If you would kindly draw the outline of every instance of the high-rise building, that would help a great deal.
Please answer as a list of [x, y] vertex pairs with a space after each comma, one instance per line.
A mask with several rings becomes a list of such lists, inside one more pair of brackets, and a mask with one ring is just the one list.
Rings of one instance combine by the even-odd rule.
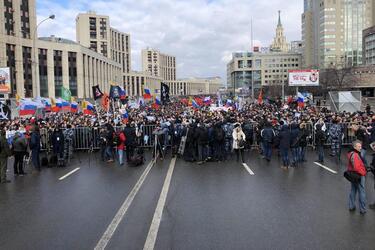
[[276, 30], [276, 35], [272, 44], [270, 47], [271, 51], [278, 52], [288, 52], [289, 48], [289, 44], [287, 42], [286, 38], [284, 34], [284, 30], [281, 21], [280, 11], [279, 10], [278, 22]]
[[76, 38], [78, 43], [113, 60], [122, 65], [122, 73], [128, 73], [131, 71], [131, 58], [130, 35], [119, 31], [111, 27], [109, 17], [104, 15], [97, 15], [95, 12], [89, 11], [90, 12], [77, 14], [76, 23]]
[[304, 12], [302, 15], [302, 34], [304, 57], [303, 63], [305, 67], [314, 67], [327, 68], [333, 65], [348, 66], [355, 66], [362, 63], [362, 30], [370, 26], [373, 21], [374, 5], [374, 1], [366, 0], [304, 0]]
[[143, 71], [150, 72], [153, 76], [157, 77], [161, 77], [164, 81], [172, 81], [176, 80], [176, 60], [175, 56], [171, 56], [166, 54], [164, 54], [154, 49], [148, 48], [143, 50], [142, 51], [142, 67]]
[[371, 26], [373, 27], [368, 28], [363, 31], [363, 64], [366, 65], [375, 65], [375, 26]]
[[34, 97], [38, 96], [49, 97], [56, 97], [61, 96], [61, 91], [62, 87], [69, 88], [73, 96], [80, 98], [88, 98], [92, 97], [91, 86], [98, 85], [103, 89], [109, 88], [109, 82], [116, 82], [121, 79], [121, 72], [122, 68], [120, 64], [73, 41], [66, 39], [54, 37], [42, 38], [38, 38], [37, 34], [36, 15], [36, 7], [35, 0], [5, 0], [0, 3], [0, 50], [0, 67], [10, 67], [11, 92], [10, 97], [15, 97], [16, 93], [21, 97]]

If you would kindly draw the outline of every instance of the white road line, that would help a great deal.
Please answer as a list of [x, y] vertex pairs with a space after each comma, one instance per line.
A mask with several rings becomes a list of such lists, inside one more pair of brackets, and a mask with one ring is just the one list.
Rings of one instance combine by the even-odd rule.
[[141, 187], [144, 181], [149, 173], [155, 162], [155, 160], [152, 160], [146, 168], [137, 182], [127, 197], [122, 205], [109, 225], [99, 241], [94, 249], [97, 250], [104, 250], [112, 237], [118, 226], [124, 217], [127, 211]]
[[337, 171], [335, 171], [317, 162], [314, 162], [315, 164], [321, 167], [334, 174], [337, 174]]
[[63, 176], [59, 178], [60, 181], [66, 178], [80, 169], [79, 167], [75, 169]]
[[166, 200], [170, 185], [172, 176], [174, 169], [176, 161], [176, 160], [175, 156], [171, 161], [165, 180], [162, 189], [153, 218], [147, 237], [144, 247], [144, 250], [153, 250], [154, 248], [158, 232], [162, 216], [163, 211], [166, 201]]
[[242, 164], [247, 171], [248, 171], [250, 175], [256, 175], [254, 173], [246, 163], [244, 163]]

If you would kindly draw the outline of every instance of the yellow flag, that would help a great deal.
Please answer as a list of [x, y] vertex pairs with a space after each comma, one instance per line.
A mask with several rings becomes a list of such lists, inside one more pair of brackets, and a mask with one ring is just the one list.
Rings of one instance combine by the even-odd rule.
[[82, 109], [86, 109], [87, 107], [87, 103], [84, 99], [82, 102]]

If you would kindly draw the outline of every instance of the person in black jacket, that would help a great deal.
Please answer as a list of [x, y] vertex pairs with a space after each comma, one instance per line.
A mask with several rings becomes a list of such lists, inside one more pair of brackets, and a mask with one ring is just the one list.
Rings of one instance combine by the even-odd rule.
[[195, 138], [197, 139], [198, 151], [198, 164], [201, 164], [207, 160], [207, 154], [209, 141], [208, 134], [208, 130], [203, 123], [198, 123], [197, 127], [195, 131]]
[[225, 159], [224, 152], [225, 135], [224, 131], [220, 122], [219, 122], [215, 124], [213, 129], [214, 145], [214, 156], [215, 160], [219, 161], [223, 161]]
[[370, 133], [368, 132], [366, 127], [362, 126], [360, 126], [355, 135], [356, 135], [357, 140], [361, 141], [362, 142], [361, 157], [362, 158], [365, 165], [368, 166], [368, 163], [366, 159], [366, 154], [370, 144]]
[[58, 125], [52, 134], [52, 139], [51, 137], [52, 143], [53, 153], [57, 159], [62, 159], [64, 156], [64, 144], [65, 140], [64, 135], [59, 126]]
[[306, 161], [305, 156], [306, 149], [307, 145], [308, 139], [309, 134], [307, 130], [305, 122], [300, 124], [300, 129], [298, 135], [298, 143], [297, 141], [298, 147], [298, 162], [302, 162], [301, 163]]
[[264, 155], [265, 159], [269, 162], [271, 160], [272, 152], [272, 148], [275, 136], [275, 133], [272, 127], [270, 122], [267, 121], [265, 124], [265, 127], [261, 132], [262, 141], [264, 149]]
[[110, 162], [114, 162], [114, 156], [113, 152], [114, 142], [114, 137], [115, 133], [114, 129], [112, 125], [108, 123], [107, 125], [106, 123], [106, 135], [105, 133], [106, 139], [106, 152], [107, 162], [112, 163]]
[[289, 166], [289, 157], [290, 141], [291, 143], [290, 136], [290, 130], [288, 125], [285, 124], [281, 126], [281, 129], [279, 135], [279, 148], [282, 159], [283, 164], [281, 168], [283, 169], [287, 169]]
[[293, 122], [291, 125], [290, 140], [291, 145], [292, 161], [291, 166], [293, 167], [297, 166], [298, 160], [298, 143], [299, 127], [297, 123]]
[[320, 163], [324, 163], [324, 145], [327, 139], [326, 133], [322, 130], [322, 126], [321, 124], [317, 124], [316, 126], [315, 143], [315, 144], [317, 148], [318, 158], [318, 162]]
[[125, 128], [124, 131], [126, 139], [125, 146], [126, 144], [126, 152], [127, 162], [130, 162], [132, 155], [133, 157], [135, 146], [136, 148], [136, 130], [133, 123], [130, 124], [128, 123]]
[[34, 127], [32, 128], [30, 140], [30, 147], [32, 154], [32, 162], [34, 167], [37, 172], [40, 172], [41, 170], [40, 159], [39, 154], [40, 156], [41, 145], [39, 129], [38, 125], [34, 125]]

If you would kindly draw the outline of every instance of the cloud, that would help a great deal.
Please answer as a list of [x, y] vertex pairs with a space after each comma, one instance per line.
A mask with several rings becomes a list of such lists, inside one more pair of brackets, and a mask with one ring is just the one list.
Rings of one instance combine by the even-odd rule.
[[101, 0], [81, 0], [57, 2], [43, 0], [39, 0], [37, 8], [38, 20], [52, 13], [56, 14], [56, 20], [44, 23], [39, 29], [39, 35], [48, 36], [52, 34], [70, 39], [75, 40], [75, 19], [78, 13], [82, 13], [91, 10], [101, 14], [110, 16], [111, 26], [121, 31], [131, 34], [133, 70], [141, 70], [141, 58], [140, 53], [143, 48], [148, 47], [156, 48], [165, 53], [176, 56], [178, 66], [178, 78], [188, 77], [221, 76], [225, 82], [226, 76], [226, 63], [230, 60], [232, 52], [250, 49], [251, 39], [251, 19], [253, 22], [254, 46], [269, 46], [273, 39], [277, 22], [277, 11], [282, 10], [282, 21], [288, 41], [301, 39], [301, 14], [303, 10], [302, 1], [298, 0], [289, 0], [287, 6], [284, 0], [270, 0], [266, 1], [250, 0], [246, 1], [224, 0], [191, 0], [187, 1], [177, 0], [140, 0], [136, 2], [128, 0], [107, 1]]

